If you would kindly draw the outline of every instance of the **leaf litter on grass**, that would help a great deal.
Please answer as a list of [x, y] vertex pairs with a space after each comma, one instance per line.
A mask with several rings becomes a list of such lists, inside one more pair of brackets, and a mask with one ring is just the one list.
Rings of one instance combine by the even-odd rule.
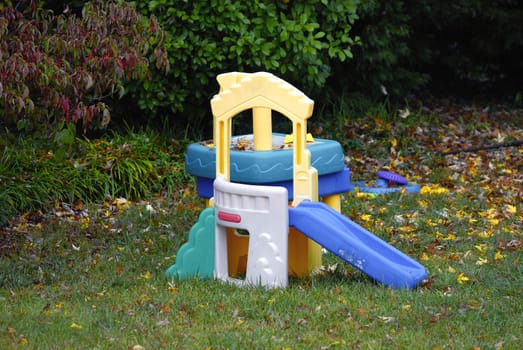
[[[420, 258], [425, 261], [441, 257], [459, 262], [466, 258], [474, 257], [477, 267], [500, 262], [510, 252], [521, 252], [523, 212], [523, 146], [517, 143], [513, 146], [514, 140], [523, 140], [523, 110], [509, 111], [502, 108], [496, 111], [490, 109], [473, 106], [443, 105], [423, 112], [437, 115], [439, 121], [414, 125], [404, 131], [403, 135], [390, 136], [398, 138], [393, 143], [408, 143], [400, 139], [412, 137], [417, 144], [401, 152], [389, 152], [388, 158], [368, 161], [367, 150], [357, 151], [353, 157], [356, 166], [350, 168], [353, 173], [358, 170], [370, 177], [381, 168], [403, 173], [412, 181], [422, 183], [420, 196], [443, 195], [450, 198], [436, 220], [430, 218], [426, 220], [430, 229], [424, 230], [423, 234], [434, 232], [434, 238], [427, 246]], [[449, 242], [454, 246], [464, 241], [479, 242], [475, 251], [452, 251]], [[464, 271], [456, 271], [450, 264], [447, 272], [454, 274], [457, 282], [463, 284], [473, 281]], [[420, 199], [421, 208], [434, 207], [429, 199]], [[399, 222], [401, 231], [413, 231], [407, 224]], [[395, 127], [388, 127], [393, 135]], [[384, 148], [390, 146], [384, 141]]]
[[[492, 309], [493, 300], [503, 300], [503, 305], [516, 305], [514, 299], [521, 291], [521, 276], [511, 275], [507, 267], [519, 265], [522, 250], [523, 147], [507, 147], [450, 154], [441, 154], [453, 150], [523, 139], [521, 111], [496, 112], [479, 106], [433, 105], [419, 113], [433, 115], [428, 121], [422, 118], [417, 123], [408, 119], [416, 117], [415, 112], [398, 122], [382, 118], [378, 120], [349, 120], [346, 127], [355, 134], [362, 132], [360, 149], [347, 149], [347, 161], [354, 179], [374, 179], [377, 170], [386, 169], [397, 172], [422, 185], [422, 193], [412, 196], [401, 193], [376, 198], [347, 195], [345, 214], [428, 266], [431, 277], [421, 288], [422, 293], [433, 293], [444, 302], [440, 305], [416, 305], [414, 299], [404, 299], [401, 313], [394, 312], [393, 304], [386, 310], [378, 308], [374, 316], [376, 295], [371, 293], [368, 305], [359, 305], [347, 298], [344, 286], [335, 296], [335, 300], [345, 300], [343, 315], [350, 315], [347, 327], [361, 335], [372, 330], [391, 328], [383, 337], [391, 347], [402, 332], [405, 314], [413, 315], [413, 309], [425, 312], [414, 317], [414, 324], [423, 325], [426, 330], [443, 328], [450, 333], [459, 334], [457, 320], [465, 315]], [[102, 323], [108, 328], [113, 322], [120, 331], [144, 334], [128, 341], [129, 346], [152, 344], [160, 346], [170, 343], [167, 329], [180, 327], [194, 329], [197, 316], [209, 307], [209, 303], [188, 286], [160, 280], [165, 268], [174, 261], [174, 248], [183, 242], [198, 213], [198, 200], [189, 188], [187, 194], [173, 200], [157, 199], [141, 202], [112, 199], [93, 207], [82, 204], [57, 203], [49, 212], [24, 214], [14, 219], [1, 236], [2, 257], [19, 256], [39, 267], [55, 253], [66, 261], [60, 271], [75, 270], [79, 279], [100, 278], [79, 294], [93, 311], [106, 307], [114, 312], [118, 322], [111, 316]], [[53, 315], [63, 317], [64, 307], [60, 302], [70, 297], [72, 280], [52, 276], [53, 271], [44, 265], [41, 270], [35, 269], [28, 284], [41, 296], [58, 295], [41, 306]], [[296, 281], [298, 288], [311, 292], [312, 287], [344, 280], [343, 284], [365, 285], [366, 279], [344, 265], [334, 262], [311, 280]], [[248, 313], [257, 314], [249, 306], [225, 299], [216, 302], [217, 310], [228, 310], [234, 327], [248, 333], [261, 326]], [[315, 325], [309, 311], [284, 316], [272, 310], [271, 318], [289, 329], [309, 329]], [[34, 342], [19, 326], [8, 325], [1, 335], [20, 342]], [[72, 332], [81, 333], [89, 330], [89, 321], [68, 317], [64, 326]], [[61, 226], [65, 235], [44, 249], [48, 225]], [[334, 326], [325, 328], [331, 346], [344, 343], [335, 334], [343, 332], [338, 320], [333, 320]], [[317, 315], [327, 311], [323, 300], [303, 307]], [[521, 337], [509, 332], [493, 344], [515, 344]], [[115, 306], [107, 306], [119, 298], [114, 293], [122, 284], [130, 293]], [[283, 347], [286, 343], [285, 334], [273, 329], [273, 336]], [[313, 342], [320, 338], [303, 332], [302, 341]], [[155, 332], [162, 332], [157, 343], [146, 340]], [[175, 339], [182, 342], [192, 338], [191, 334], [178, 334]], [[484, 288], [481, 296], [469, 291], [478, 286]], [[504, 296], [494, 299], [495, 290], [501, 290]], [[481, 336], [479, 332], [476, 344], [483, 344]], [[269, 302], [267, 307], [282, 307]], [[113, 270], [114, 277], [104, 275]]]

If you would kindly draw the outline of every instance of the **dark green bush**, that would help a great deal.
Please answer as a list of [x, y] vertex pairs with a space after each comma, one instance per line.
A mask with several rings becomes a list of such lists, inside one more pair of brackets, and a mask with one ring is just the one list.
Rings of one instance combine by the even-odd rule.
[[417, 71], [414, 65], [419, 56], [426, 53], [426, 48], [414, 48], [410, 46], [411, 30], [411, 9], [407, 7], [404, 1], [388, 1], [370, 0], [361, 2], [358, 6], [357, 13], [359, 17], [354, 26], [353, 33], [361, 38], [361, 45], [353, 48], [354, 58], [349, 62], [336, 64], [336, 71], [330, 83], [338, 92], [340, 88], [347, 90], [364, 92], [370, 96], [381, 96], [389, 94], [393, 96], [400, 96], [414, 88], [427, 82], [428, 74]]
[[349, 35], [355, 16], [357, 0], [310, 0], [278, 1], [256, 0], [252, 1], [210, 0], [177, 1], [173, 0], [135, 1], [136, 6], [143, 14], [157, 16], [161, 24], [168, 32], [166, 42], [171, 68], [170, 74], [156, 73], [153, 79], [145, 81], [135, 91], [140, 107], [160, 115], [176, 116], [175, 122], [181, 126], [189, 124], [197, 131], [202, 123], [210, 125], [209, 99], [219, 90], [214, 79], [218, 74], [231, 71], [269, 71], [287, 80], [304, 91], [322, 87], [330, 74], [332, 62], [348, 60], [352, 55], [351, 50], [356, 40]]
[[490, 94], [499, 91], [505, 92], [523, 91], [523, 59], [523, 27], [522, 23], [523, 13], [523, 2], [508, 0], [461, 0], [448, 3], [433, 0], [415, 1], [405, 1], [411, 12], [412, 39], [411, 44], [413, 50], [422, 47], [430, 50], [430, 56], [426, 61], [420, 60], [418, 64], [424, 64], [423, 69], [431, 74], [433, 82], [439, 87], [447, 90], [456, 91], [456, 86], [463, 91], [476, 85], [491, 86], [495, 85], [496, 89], [489, 89]]
[[360, 37], [362, 45], [353, 49], [354, 59], [349, 62], [337, 64], [329, 85], [337, 91], [342, 87], [374, 96], [382, 95], [384, 87], [390, 96], [400, 98], [417, 88], [426, 87], [448, 94], [465, 95], [479, 91], [478, 87], [497, 86], [487, 91], [519, 92], [523, 91], [522, 79], [523, 71], [523, 27], [520, 22], [523, 17], [523, 2], [507, 0], [458, 0], [451, 3], [432, 0], [415, 1], [411, 0], [390, 1], [370, 0], [359, 3], [357, 11], [359, 18], [354, 25], [352, 33]]

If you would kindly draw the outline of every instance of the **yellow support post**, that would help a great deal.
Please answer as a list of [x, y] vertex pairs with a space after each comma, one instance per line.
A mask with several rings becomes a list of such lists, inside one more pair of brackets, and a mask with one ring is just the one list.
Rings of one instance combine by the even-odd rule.
[[341, 212], [341, 198], [340, 194], [332, 194], [334, 195], [324, 196], [323, 198], [323, 202], [330, 207], [338, 212]]
[[272, 150], [272, 117], [270, 108], [259, 107], [255, 107], [253, 110], [253, 133], [254, 151], [267, 151]]

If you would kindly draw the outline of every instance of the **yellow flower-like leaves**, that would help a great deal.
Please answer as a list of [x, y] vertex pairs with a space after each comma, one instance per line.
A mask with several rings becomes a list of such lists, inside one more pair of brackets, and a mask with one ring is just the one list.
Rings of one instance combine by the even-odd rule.
[[465, 276], [463, 272], [459, 274], [458, 274], [457, 278], [457, 282], [460, 284], [463, 284], [469, 281], [470, 280], [469, 277]]
[[440, 186], [441, 185], [435, 184], [431, 185], [425, 185], [421, 187], [420, 192], [421, 195], [434, 194], [444, 194], [448, 193], [448, 189]]

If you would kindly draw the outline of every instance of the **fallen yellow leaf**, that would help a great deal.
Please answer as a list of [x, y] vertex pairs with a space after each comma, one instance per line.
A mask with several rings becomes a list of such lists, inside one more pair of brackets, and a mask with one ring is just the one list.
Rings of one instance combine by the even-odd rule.
[[494, 256], [494, 260], [497, 261], [505, 258], [507, 256], [503, 254], [499, 251], [497, 251]]
[[487, 214], [488, 218], [493, 219], [497, 215], [497, 211], [496, 208], [490, 208], [487, 210]]
[[77, 329], [81, 329], [84, 327], [80, 325], [73, 322], [72, 324], [71, 322], [70, 328]]
[[445, 188], [437, 184], [433, 185], [425, 185], [421, 187], [420, 192], [421, 195], [428, 194], [444, 194], [448, 192], [449, 191]]
[[123, 210], [129, 207], [130, 205], [129, 201], [127, 199], [123, 198], [116, 198], [114, 201], [118, 210]]
[[506, 212], [510, 214], [515, 214], [517, 210], [515, 206], [508, 204], [507, 204], [505, 208]]
[[369, 214], [362, 214], [361, 217], [362, 220], [365, 221], [370, 221], [371, 219], [371, 215]]
[[459, 284], [462, 284], [469, 281], [469, 277], [465, 276], [463, 272], [461, 273], [457, 276], [457, 280]]
[[483, 231], [479, 233], [478, 232], [478, 237], [484, 238], [488, 238], [492, 236], [493, 232], [491, 231]]
[[478, 266], [480, 266], [488, 263], [488, 259], [484, 258], [480, 258], [482, 257], [478, 258], [478, 259], [475, 264]]
[[146, 269], [145, 273], [144, 273], [140, 276], [146, 280], [149, 280], [151, 277], [151, 273], [147, 270]]
[[499, 220], [494, 218], [490, 218], [492, 219], [489, 219], [489, 223], [494, 226], [498, 225], [499, 224]]
[[398, 140], [397, 139], [393, 137], [391, 140], [391, 144], [393, 148], [394, 146], [394, 148], [397, 147], [398, 143]]
[[488, 245], [483, 243], [484, 244], [479, 244], [474, 246], [477, 250], [483, 253], [484, 252], [485, 252], [488, 247]]

